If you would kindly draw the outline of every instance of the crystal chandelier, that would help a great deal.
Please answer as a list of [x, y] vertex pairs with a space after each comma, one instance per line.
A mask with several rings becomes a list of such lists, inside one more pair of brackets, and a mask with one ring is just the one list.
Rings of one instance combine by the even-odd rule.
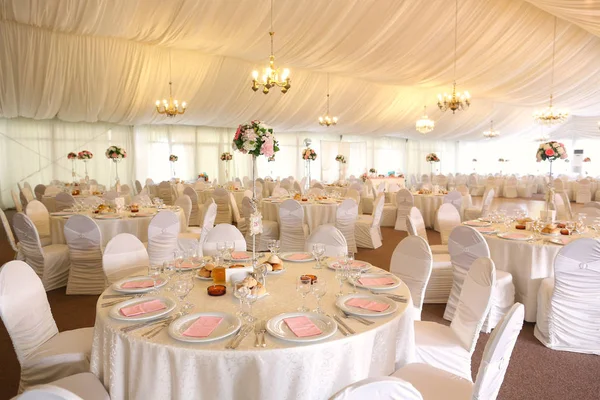
[[443, 93], [445, 94], [438, 94], [438, 106], [443, 113], [448, 110], [452, 110], [453, 114], [458, 110], [466, 110], [470, 105], [470, 95], [467, 90], [464, 93], [456, 92], [456, 63], [457, 41], [457, 32], [458, 10], [458, 0], [456, 0], [455, 5], [456, 5], [455, 16], [455, 40], [454, 63], [454, 74], [453, 89], [451, 94]]
[[177, 99], [173, 99], [172, 93], [171, 64], [171, 55], [169, 52], [169, 100], [163, 99], [162, 106], [160, 100], [156, 100], [156, 109], [159, 114], [166, 114], [167, 117], [174, 117], [179, 114], [183, 114], [186, 110], [187, 105], [185, 101], [181, 103], [181, 108]]
[[327, 126], [328, 127], [332, 125], [336, 125], [338, 121], [338, 117], [331, 117], [329, 113], [330, 109], [330, 105], [329, 80], [329, 74], [327, 74], [327, 99], [326, 112], [325, 116], [323, 116], [319, 117], [319, 124], [323, 126]]
[[434, 129], [435, 125], [434, 121], [429, 119], [426, 112], [426, 106], [424, 106], [424, 111], [423, 115], [420, 119], [416, 121], [416, 130], [421, 133], [424, 134], [428, 133]]
[[556, 29], [557, 19], [555, 16], [554, 23], [554, 35], [552, 55], [552, 68], [551, 73], [550, 100], [549, 107], [539, 111], [534, 112], [533, 115], [534, 120], [539, 124], [544, 125], [552, 125], [564, 123], [568, 118], [569, 114], [566, 111], [553, 108], [553, 93], [552, 95], [554, 80], [555, 49], [556, 39]]
[[483, 135], [484, 137], [489, 139], [494, 138], [500, 135], [500, 133], [493, 128], [493, 120], [491, 120], [490, 123], [490, 129], [483, 132]]
[[268, 67], [264, 69], [263, 73], [259, 81], [259, 73], [255, 69], [252, 73], [253, 80], [252, 81], [252, 90], [256, 92], [261, 86], [263, 87], [262, 92], [266, 95], [272, 87], [277, 86], [281, 87], [281, 92], [286, 94], [290, 87], [290, 76], [289, 78], [290, 70], [286, 68], [280, 73], [279, 69], [275, 67], [274, 63], [275, 59], [273, 48], [273, 38], [275, 33], [273, 30], [273, 0], [271, 0], [271, 28], [269, 32], [271, 46], [271, 50]]

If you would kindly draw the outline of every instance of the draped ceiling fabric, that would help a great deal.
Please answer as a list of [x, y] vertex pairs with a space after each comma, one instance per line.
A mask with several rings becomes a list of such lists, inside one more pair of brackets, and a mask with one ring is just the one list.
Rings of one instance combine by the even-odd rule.
[[[454, 2], [446, 0], [275, 0], [274, 20], [276, 65], [291, 68], [292, 88], [285, 96], [275, 89], [267, 96], [250, 90], [252, 69], [262, 69], [268, 60], [269, 0], [171, 0], [166, 8], [164, 0], [1, 0], [0, 5], [0, 117], [54, 118], [74, 122], [104, 122], [131, 125], [171, 123], [231, 128], [248, 119], [264, 119], [279, 132], [315, 132], [423, 138], [413, 127], [425, 104], [437, 127], [426, 139], [456, 141], [480, 139], [491, 118], [502, 134], [534, 138], [540, 132], [530, 117], [533, 111], [549, 104], [554, 15], [558, 17], [554, 95], [556, 107], [568, 109], [573, 116], [568, 123], [556, 129], [555, 137], [573, 136], [592, 137], [598, 134], [600, 91], [600, 0], [459, 0], [457, 84], [459, 91], [469, 90], [473, 104], [467, 112], [441, 113], [435, 105], [437, 93], [450, 91], [453, 78]], [[154, 101], [168, 96], [169, 54], [172, 58], [174, 96], [189, 103], [188, 112], [172, 120], [154, 112]], [[341, 122], [327, 129], [316, 124], [317, 117], [325, 112], [326, 75], [330, 73], [331, 111]]]

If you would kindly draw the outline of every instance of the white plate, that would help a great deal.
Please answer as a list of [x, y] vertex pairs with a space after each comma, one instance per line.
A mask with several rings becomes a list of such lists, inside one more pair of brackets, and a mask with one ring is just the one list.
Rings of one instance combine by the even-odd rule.
[[120, 219], [122, 218], [121, 215], [117, 214], [98, 214], [93, 218], [98, 219]]
[[[251, 262], [252, 260], [252, 253], [250, 252], [246, 252], [247, 256], [246, 258], [239, 258], [235, 259], [233, 258], [229, 259], [225, 259], [225, 261], [228, 261], [234, 264], [240, 263]], [[257, 255], [261, 256], [258, 254], [257, 254]]]
[[492, 228], [492, 230], [481, 230], [479, 229], [489, 228], [487, 227], [475, 227], [475, 228], [479, 233], [487, 235], [495, 234], [499, 232], [499, 230], [497, 229]]
[[[504, 233], [499, 233], [497, 236], [504, 239], [518, 241], [527, 241], [533, 238], [533, 235], [529, 234], [510, 232], [502, 232]], [[509, 235], [522, 235], [519, 237], [509, 237]]]
[[568, 244], [575, 240], [574, 238], [570, 237], [559, 237], [561, 238], [556, 238], [550, 239], [547, 241], [558, 245], [559, 245], [563, 246]]
[[[152, 280], [152, 277], [148, 276], [136, 276], [132, 277], [128, 277], [118, 281], [112, 284], [112, 289], [118, 292], [123, 293], [145, 293], [150, 291], [154, 289], [154, 287], [144, 288], [124, 288], [120, 287], [125, 283], [128, 282], [148, 280]], [[165, 278], [161, 276], [158, 283], [157, 288], [164, 286], [167, 282]]]
[[478, 220], [470, 220], [472, 221], [467, 221], [463, 222], [463, 224], [468, 226], [475, 227], [488, 227], [492, 225], [490, 222], [486, 222]]
[[130, 217], [139, 217], [137, 218], [146, 217], [152, 217], [156, 215], [156, 213], [149, 213], [140, 212], [136, 213], [130, 213]]
[[[332, 336], [337, 332], [337, 324], [333, 319], [325, 315], [313, 313], [293, 312], [295, 313], [286, 313], [278, 315], [272, 318], [267, 322], [266, 327], [267, 331], [274, 337], [287, 341], [305, 343], [320, 341]], [[298, 317], [299, 316], [306, 316], [323, 332], [319, 335], [307, 337], [297, 337], [288, 327], [284, 320], [286, 318]]]
[[[171, 312], [176, 306], [175, 301], [167, 297], [155, 296], [147, 296], [149, 297], [135, 298], [119, 303], [112, 307], [109, 312], [109, 316], [115, 319], [123, 321], [144, 321], [156, 319]], [[157, 299], [162, 301], [166, 308], [161, 310], [129, 317], [123, 315], [120, 311], [121, 308], [141, 303], [152, 301]]]
[[540, 231], [541, 235], [546, 236], [556, 237], [561, 236], [561, 233], [560, 232], [554, 233], [547, 233], [541, 232]]
[[[302, 263], [307, 262], [311, 262], [315, 260], [311, 253], [305, 252], [285, 252], [280, 255], [280, 258], [285, 261], [291, 262]], [[289, 259], [290, 255], [291, 256], [295, 254], [305, 254], [309, 256], [309, 258], [298, 260]]]
[[[204, 343], [219, 340], [235, 334], [241, 328], [241, 320], [237, 317], [228, 313], [218, 312], [203, 312], [201, 313], [196, 313], [184, 316], [177, 319], [170, 324], [168, 330], [169, 336], [176, 340], [193, 343]], [[206, 337], [192, 337], [183, 335], [183, 332], [200, 317], [205, 317], [207, 316], [222, 317], [223, 319], [220, 323], [210, 335]]]
[[[336, 306], [343, 311], [349, 314], [366, 317], [383, 316], [391, 314], [397, 311], [398, 307], [397, 303], [385, 296], [381, 296], [366, 294], [348, 294], [337, 299]], [[384, 303], [390, 306], [387, 310], [380, 312], [363, 309], [346, 305], [345, 302], [353, 298], [362, 298], [371, 300], [380, 303]]]
[[271, 274], [276, 275], [284, 273], [286, 270], [285, 266], [283, 269], [275, 271], [268, 271], [269, 276]]
[[[356, 260], [353, 262], [358, 262], [364, 264], [363, 266], [357, 267], [352, 267], [353, 269], [356, 268], [360, 268], [361, 272], [365, 272], [371, 269], [372, 265], [366, 262], [360, 260]], [[339, 263], [339, 261], [335, 260], [334, 260], [327, 263], [328, 268], [334, 270], [338, 269]]]
[[336, 204], [338, 203], [334, 200], [319, 200], [318, 202], [319, 204], [328, 205], [332, 204]]
[[[403, 282], [398, 277], [392, 274], [383, 274], [364, 274], [358, 279], [367, 278], [382, 278], [384, 277], [394, 279], [395, 283], [391, 285], [385, 285], [367, 286], [360, 284], [357, 279], [356, 286], [357, 287], [373, 290], [389, 290], [394, 289], [400, 286]], [[352, 279], [349, 279], [349, 282], [352, 283]]]

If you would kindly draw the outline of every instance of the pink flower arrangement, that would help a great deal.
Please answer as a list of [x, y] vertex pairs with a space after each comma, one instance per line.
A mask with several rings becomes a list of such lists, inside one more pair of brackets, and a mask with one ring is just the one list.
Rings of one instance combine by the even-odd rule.
[[81, 160], [88, 160], [93, 158], [93, 153], [87, 150], [83, 150], [77, 154], [77, 158]]
[[77, 154], [73, 152], [69, 152], [67, 156], [67, 157], [69, 160], [73, 160], [77, 159]]
[[178, 160], [178, 156], [174, 154], [171, 154], [169, 157], [169, 161], [172, 162], [177, 162]]
[[110, 146], [106, 151], [105, 153], [106, 157], [115, 161], [118, 160], [128, 157], [127, 156], [126, 150], [117, 146]]
[[232, 160], [232, 154], [228, 152], [223, 152], [225, 153], [222, 153], [220, 158], [222, 162], [223, 161], [228, 161]]
[[310, 161], [312, 161], [316, 160], [317, 156], [317, 153], [312, 149], [308, 147], [302, 151], [302, 159]]
[[244, 154], [250, 154], [257, 157], [261, 155], [268, 157], [272, 157], [279, 150], [278, 143], [275, 139], [272, 128], [260, 121], [255, 120], [248, 123], [239, 125], [234, 136], [232, 146], [234, 150], [238, 150]]
[[564, 144], [554, 141], [549, 142], [540, 144], [536, 154], [536, 158], [537, 162], [539, 162], [547, 160], [551, 162], [557, 159], [564, 159], [569, 158], [565, 148]]
[[586, 157], [583, 161], [584, 162], [591, 162], [591, 158], [590, 157]]

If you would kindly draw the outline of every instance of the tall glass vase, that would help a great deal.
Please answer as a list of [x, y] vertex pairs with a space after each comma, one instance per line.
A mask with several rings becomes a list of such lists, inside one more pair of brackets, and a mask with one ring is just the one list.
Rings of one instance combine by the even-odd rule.
[[549, 160], [550, 165], [549, 174], [549, 179], [546, 192], [545, 211], [545, 218], [547, 223], [552, 223], [553, 221], [552, 211], [555, 209], [554, 202], [555, 190], [553, 185], [552, 172], [552, 160]]
[[339, 168], [339, 178], [338, 178], [340, 182], [343, 182], [344, 179], [344, 175], [343, 170], [344, 166], [342, 162], [338, 162]]
[[76, 182], [76, 178], [75, 163], [75, 159], [71, 159], [72, 165], [72, 180], [74, 184]]
[[118, 172], [118, 168], [119, 162], [122, 160], [119, 158], [114, 158], [112, 159], [115, 165], [115, 190], [118, 192], [120, 192], [121, 187], [120, 182], [120, 180]]
[[87, 162], [90, 160], [86, 159], [83, 159], [85, 170], [85, 180], [86, 184], [89, 184], [89, 177], [87, 167]]
[[173, 161], [171, 161], [171, 173], [173, 178], [177, 177], [176, 176], [175, 166], [175, 162]]
[[[229, 164], [230, 160], [225, 160], [225, 168], [226, 182], [229, 182], [230, 180], [229, 168]], [[253, 163], [255, 163], [255, 158], [254, 156]]]
[[307, 159], [306, 162], [305, 168], [306, 172], [307, 182], [306, 180], [305, 190], [309, 190], [311, 183], [311, 172], [310, 165], [311, 161]]

